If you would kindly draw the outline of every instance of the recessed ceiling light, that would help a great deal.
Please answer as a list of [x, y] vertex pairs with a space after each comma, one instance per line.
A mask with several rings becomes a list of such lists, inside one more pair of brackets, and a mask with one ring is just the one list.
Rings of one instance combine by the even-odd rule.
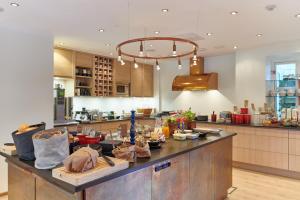
[[111, 46], [111, 44], [107, 43], [108, 44], [104, 44], [107, 46]]
[[62, 46], [65, 44], [63, 42], [59, 42], [59, 45]]
[[169, 10], [165, 8], [161, 10], [163, 13], [167, 13]]
[[207, 32], [209, 33], [206, 33], [207, 36], [212, 36], [213, 33]]
[[295, 15], [296, 18], [300, 18], [300, 13], [299, 13]]
[[158, 34], [160, 33], [160, 31], [156, 31], [153, 33]]
[[113, 53], [111, 51], [110, 56], [113, 56]]
[[232, 48], [236, 49], [239, 47], [235, 46]]
[[273, 11], [277, 6], [274, 4], [269, 4], [271, 5], [268, 5], [264, 8], [268, 11]]
[[15, 2], [11, 2], [10, 5], [14, 7], [19, 7], [21, 5]]
[[148, 46], [153, 47], [153, 45], [151, 44]]
[[262, 34], [258, 34], [255, 36], [259, 37], [262, 37]]
[[98, 29], [99, 32], [104, 32], [104, 29]]
[[239, 13], [236, 11], [231, 11], [230, 14], [233, 15], [237, 15]]

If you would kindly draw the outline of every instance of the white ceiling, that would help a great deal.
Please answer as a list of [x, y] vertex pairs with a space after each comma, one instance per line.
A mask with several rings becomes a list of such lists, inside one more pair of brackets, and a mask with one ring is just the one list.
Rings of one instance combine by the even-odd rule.
[[[295, 18], [295, 14], [300, 13], [300, 0], [176, 0], [128, 0], [94, 0], [0, 0], [0, 6], [5, 10], [0, 12], [0, 25], [16, 27], [20, 29], [51, 32], [54, 36], [56, 45], [63, 41], [65, 47], [108, 55], [112, 52], [116, 56], [115, 46], [119, 43], [130, 38], [149, 36], [155, 36], [154, 31], [159, 30], [161, 36], [177, 36], [195, 34], [203, 38], [197, 42], [203, 50], [198, 52], [199, 55], [207, 56], [218, 55], [233, 52], [233, 46], [237, 45], [239, 49], [249, 48], [284, 41], [300, 39], [300, 18]], [[277, 6], [275, 10], [271, 12], [264, 9], [269, 3]], [[9, 6], [12, 1], [20, 3], [19, 7]], [[161, 8], [168, 8], [169, 12], [165, 14], [161, 13]], [[240, 12], [236, 16], [230, 15], [231, 10]], [[106, 31], [101, 33], [96, 29], [102, 28]], [[263, 37], [256, 37], [257, 33], [262, 33]], [[208, 31], [214, 34], [211, 36], [207, 36]], [[161, 47], [153, 46], [154, 50]], [[105, 46], [108, 42], [112, 46]]]

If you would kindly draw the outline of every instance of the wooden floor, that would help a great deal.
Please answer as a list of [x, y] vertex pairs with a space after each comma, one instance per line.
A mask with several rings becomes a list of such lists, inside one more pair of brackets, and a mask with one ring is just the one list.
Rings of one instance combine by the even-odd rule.
[[0, 196], [0, 200], [8, 200], [7, 196]]
[[[233, 169], [233, 186], [238, 188], [231, 194], [230, 194], [227, 200], [300, 200], [300, 181], [292, 179], [275, 176], [269, 175], [248, 171], [237, 169]], [[3, 196], [5, 197], [0, 197], [0, 200], [7, 200], [7, 196]]]
[[226, 199], [231, 200], [300, 200], [300, 181], [292, 179], [275, 176], [258, 173], [237, 169], [233, 169], [233, 186], [238, 188]]

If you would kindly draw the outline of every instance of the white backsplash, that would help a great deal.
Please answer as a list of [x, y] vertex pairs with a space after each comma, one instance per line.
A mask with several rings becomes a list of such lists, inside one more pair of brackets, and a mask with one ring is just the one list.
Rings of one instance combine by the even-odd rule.
[[158, 106], [158, 100], [154, 97], [74, 97], [73, 103], [74, 105], [73, 110], [76, 111], [80, 111], [84, 107], [89, 110], [96, 109], [97, 109], [104, 112], [111, 111], [115, 111], [117, 115], [118, 114], [121, 114], [124, 109], [125, 112], [129, 112], [133, 109], [142, 108], [157, 108]]

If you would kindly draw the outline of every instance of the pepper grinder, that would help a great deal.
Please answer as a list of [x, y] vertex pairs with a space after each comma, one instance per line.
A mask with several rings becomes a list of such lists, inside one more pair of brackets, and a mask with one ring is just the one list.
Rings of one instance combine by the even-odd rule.
[[135, 145], [135, 112], [133, 109], [131, 112], [131, 120], [130, 135], [130, 144]]

